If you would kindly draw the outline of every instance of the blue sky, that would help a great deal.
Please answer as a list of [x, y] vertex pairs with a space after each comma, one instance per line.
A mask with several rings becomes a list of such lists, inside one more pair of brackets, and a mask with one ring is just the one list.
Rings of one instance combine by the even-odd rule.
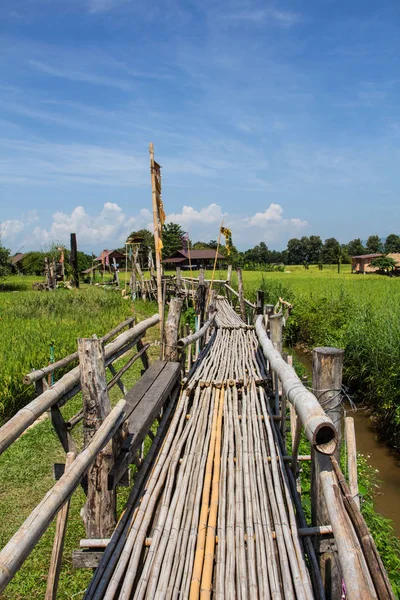
[[342, 240], [400, 231], [399, 203], [400, 127], [400, 2], [309, 0], [305, 2], [178, 0], [153, 1], [109, 0], [1, 0], [0, 9], [0, 183], [2, 242], [13, 250], [45, 247], [53, 242], [67, 243], [70, 231], [77, 231], [79, 247], [87, 251], [120, 245], [129, 230], [149, 225], [151, 202], [148, 144], [155, 143], [156, 159], [163, 167], [163, 199], [169, 219], [180, 222], [194, 240], [216, 238], [221, 219], [233, 228], [233, 242], [242, 249], [263, 240], [272, 248], [283, 248], [290, 237], [314, 234]]

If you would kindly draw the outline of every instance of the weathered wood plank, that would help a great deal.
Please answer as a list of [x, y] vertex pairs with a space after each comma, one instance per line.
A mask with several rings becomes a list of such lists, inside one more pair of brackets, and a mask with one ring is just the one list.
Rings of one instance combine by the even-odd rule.
[[[79, 339], [78, 344], [84, 417], [83, 422], [84, 446], [87, 447], [101, 424], [111, 411], [111, 403], [108, 395], [105, 368], [105, 360], [102, 342], [97, 339], [90, 338], [88, 339]], [[111, 439], [96, 459], [88, 474], [88, 490], [87, 499], [83, 512], [83, 516], [87, 537], [108, 537], [115, 528], [116, 520], [116, 493], [107, 489], [108, 474], [114, 463], [113, 442]]]
[[88, 568], [92, 569], [97, 568], [102, 558], [104, 551], [94, 550], [89, 549], [87, 550], [74, 550], [72, 554], [72, 562], [74, 568]]
[[124, 397], [127, 403], [127, 407], [130, 412], [132, 412], [142, 399], [151, 387], [156, 379], [159, 377], [166, 365], [166, 362], [158, 360], [153, 363], [149, 367], [137, 382], [127, 393]]
[[108, 481], [108, 488], [113, 489], [118, 483], [123, 474], [132, 462], [136, 452], [145, 438], [149, 429], [156, 418], [168, 397], [173, 389], [177, 384], [180, 378], [180, 363], [174, 362], [163, 363], [164, 367], [160, 374], [153, 382], [151, 386], [129, 414], [130, 406], [127, 406], [129, 434], [122, 447], [120, 455], [116, 459], [115, 465], [109, 474]]

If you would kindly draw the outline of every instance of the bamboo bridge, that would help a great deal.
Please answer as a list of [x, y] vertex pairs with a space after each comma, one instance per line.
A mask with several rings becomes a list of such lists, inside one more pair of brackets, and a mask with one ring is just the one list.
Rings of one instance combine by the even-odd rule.
[[[158, 314], [135, 326], [129, 319], [103, 339], [79, 339], [78, 353], [26, 376], [26, 383], [36, 383], [39, 396], [0, 429], [0, 454], [46, 410], [50, 410], [52, 422], [66, 453], [66, 464], [54, 486], [0, 553], [0, 592], [7, 585], [54, 518], [58, 519], [45, 599], [56, 598], [69, 498], [79, 484], [87, 493], [84, 516], [87, 537], [73, 556], [76, 567], [96, 568], [83, 597], [87, 600], [195, 598], [240, 599], [302, 599], [346, 598], [351, 600], [394, 598], [387, 575], [359, 509], [354, 450], [351, 454], [351, 424], [345, 420], [349, 451], [349, 482], [340, 470], [341, 409], [339, 400], [341, 351], [330, 348], [316, 349], [312, 392], [304, 386], [281, 349], [284, 302], [278, 307], [264, 306], [262, 293], [254, 305], [225, 281], [214, 291], [201, 279], [181, 293], [181, 279], [176, 278], [163, 333], [163, 359], [150, 364], [142, 339], [148, 328], [158, 323]], [[180, 311], [188, 296], [197, 298], [200, 310], [197, 332], [179, 336]], [[138, 466], [134, 483], [121, 519], [115, 521], [115, 488], [123, 483], [132, 464]], [[301, 501], [298, 472], [304, 463], [311, 464], [312, 524], [308, 523]], [[67, 423], [59, 409], [77, 392], [82, 391], [83, 409]], [[127, 391], [121, 377], [139, 357], [145, 367], [141, 379]], [[79, 363], [47, 390], [45, 383], [47, 374], [78, 359]], [[70, 430], [83, 420], [84, 448], [79, 452]], [[112, 409], [107, 390], [118, 383], [125, 397]], [[310, 445], [310, 455], [300, 456], [298, 452], [302, 431]], [[118, 373], [113, 363], [122, 356], [131, 356]], [[111, 368], [112, 378], [107, 384], [105, 368]], [[145, 438], [151, 443], [146, 454], [142, 449]], [[127, 355], [135, 345], [138, 353]], [[104, 344], [119, 332], [114, 341]]]

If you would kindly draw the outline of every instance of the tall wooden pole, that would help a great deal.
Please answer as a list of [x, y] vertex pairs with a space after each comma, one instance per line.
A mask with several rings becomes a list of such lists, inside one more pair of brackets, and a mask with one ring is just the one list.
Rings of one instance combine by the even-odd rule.
[[154, 161], [154, 144], [150, 143], [149, 151], [150, 153], [150, 166], [151, 174], [152, 196], [153, 223], [154, 231], [155, 250], [156, 260], [157, 290], [157, 297], [160, 320], [161, 334], [161, 340], [163, 335], [163, 309], [162, 286], [161, 261], [160, 241], [159, 230], [159, 223], [157, 201], [157, 196], [156, 179]]
[[223, 220], [222, 220], [220, 225], [218, 238], [216, 252], [215, 257], [212, 274], [209, 289], [206, 308], [209, 306], [211, 300], [211, 296], [216, 267], [217, 266], [218, 254], [220, 245], [221, 237], [221, 230], [223, 226]]
[[[341, 395], [340, 391], [342, 382], [343, 350], [327, 347], [313, 349], [313, 393], [335, 426], [338, 443], [334, 452], [335, 457], [340, 458], [341, 433], [343, 413], [341, 403]], [[321, 482], [321, 474], [328, 474], [331, 470], [331, 462], [326, 456], [322, 456], [312, 449], [311, 485], [312, 520], [314, 525], [325, 525], [331, 523], [331, 516], [326, 503]], [[327, 600], [333, 600], [341, 597], [342, 578], [338, 555], [336, 547], [332, 544], [325, 542], [325, 546], [321, 544], [318, 552], [322, 579]]]
[[71, 233], [70, 238], [71, 249], [70, 258], [70, 264], [72, 268], [73, 274], [73, 285], [77, 288], [79, 288], [79, 280], [78, 267], [77, 244], [76, 233]]

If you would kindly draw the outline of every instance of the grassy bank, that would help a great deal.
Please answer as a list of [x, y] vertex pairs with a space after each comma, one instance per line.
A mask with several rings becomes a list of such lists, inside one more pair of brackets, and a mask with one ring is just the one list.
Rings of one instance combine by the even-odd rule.
[[1, 360], [0, 365], [0, 422], [30, 400], [34, 394], [33, 386], [25, 386], [22, 382], [23, 375], [31, 370], [49, 364], [50, 344], [54, 344], [55, 361], [77, 350], [76, 338], [90, 336], [94, 333], [101, 336], [123, 320], [132, 314], [132, 304], [114, 290], [105, 290], [94, 287], [78, 290], [58, 290], [54, 292], [41, 292], [28, 290], [0, 292], [0, 326], [1, 330], [0, 345]]
[[[25, 519], [53, 485], [52, 469], [54, 462], [65, 462], [65, 455], [48, 419], [31, 429], [11, 446], [0, 458], [0, 513], [2, 517], [0, 529], [0, 548], [5, 545]], [[55, 528], [54, 521], [20, 570], [0, 597], [9, 600], [38, 600], [44, 597]], [[92, 576], [91, 570], [74, 569], [72, 565], [72, 551], [79, 548], [79, 539], [86, 537], [80, 513], [85, 500], [84, 492], [80, 488], [73, 494], [69, 515], [58, 596], [60, 600], [82, 597], [85, 589]], [[66, 404], [62, 411], [65, 419], [69, 418], [81, 408], [82, 401], [80, 393]], [[140, 376], [141, 363], [139, 360], [122, 378], [127, 387], [131, 387]], [[139, 321], [155, 313], [155, 304], [136, 302], [136, 308]], [[129, 491], [125, 488], [118, 488], [118, 513], [122, 511]], [[151, 342], [159, 338], [159, 328], [155, 327], [147, 331], [146, 340]], [[72, 431], [79, 448], [82, 442], [82, 431], [80, 424]], [[121, 397], [121, 392], [116, 385], [110, 393], [113, 406]], [[149, 352], [152, 359], [158, 356], [159, 348], [151, 345]], [[117, 368], [121, 367], [129, 358], [128, 355], [115, 364]], [[105, 327], [109, 330], [113, 326], [107, 322]], [[113, 317], [120, 319], [117, 311]], [[129, 355], [136, 351], [132, 350]]]
[[285, 332], [287, 341], [292, 344], [301, 343], [310, 348], [318, 346], [333, 346], [343, 348], [345, 352], [344, 365], [345, 382], [356, 401], [365, 405], [372, 410], [376, 426], [391, 446], [400, 450], [400, 314], [400, 279], [376, 275], [352, 275], [346, 272], [339, 275], [333, 270], [325, 269], [321, 272], [316, 268], [296, 270], [289, 266], [290, 272], [257, 274], [244, 272], [247, 295], [254, 299], [258, 288], [264, 289], [266, 301], [274, 302], [281, 296], [293, 303], [294, 308]]

